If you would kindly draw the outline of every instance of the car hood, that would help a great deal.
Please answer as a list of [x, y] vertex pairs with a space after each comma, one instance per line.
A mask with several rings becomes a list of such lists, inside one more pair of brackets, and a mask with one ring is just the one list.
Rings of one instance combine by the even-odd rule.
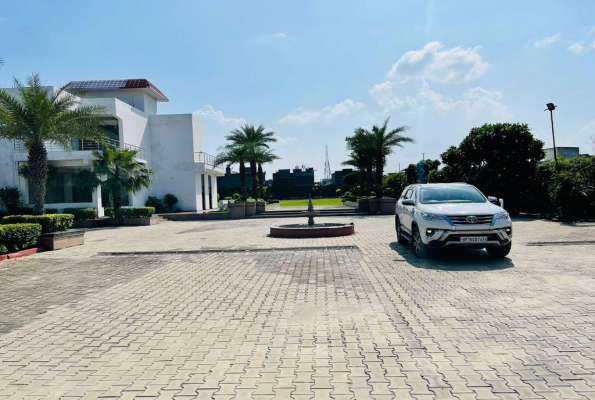
[[444, 215], [492, 215], [504, 211], [501, 207], [488, 202], [484, 203], [453, 203], [431, 204], [419, 204], [419, 209], [425, 212], [430, 213]]

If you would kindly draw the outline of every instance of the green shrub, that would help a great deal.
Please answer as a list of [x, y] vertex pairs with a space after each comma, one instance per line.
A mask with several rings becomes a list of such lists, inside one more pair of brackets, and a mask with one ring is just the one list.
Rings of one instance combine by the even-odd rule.
[[250, 197], [246, 199], [246, 202], [251, 202], [249, 203], [254, 202], [256, 201], [254, 198]]
[[160, 213], [164, 211], [164, 201], [161, 199], [155, 196], [148, 196], [146, 203], [145, 201], [145, 206], [149, 207], [153, 207], [157, 213]]
[[0, 245], [0, 254], [4, 254], [8, 253], [8, 249], [5, 245], [1, 244]]
[[52, 208], [46, 208], [44, 211], [46, 215], [49, 215], [58, 214], [58, 209]]
[[[116, 216], [118, 218], [130, 218], [151, 217], [154, 213], [156, 208], [152, 207], [128, 207], [126, 208], [121, 208]], [[104, 211], [105, 215], [109, 217], [114, 217], [114, 211], [113, 207], [106, 207]]]
[[8, 212], [12, 214], [14, 210], [18, 209], [22, 204], [20, 191], [19, 191], [18, 187], [6, 187], [4, 188], [0, 188], [0, 207], [4, 206], [8, 211]]
[[38, 237], [41, 235], [42, 231], [41, 225], [36, 223], [22, 223], [22, 224], [0, 225], [0, 242], [3, 248], [0, 248], [0, 252], [18, 251], [23, 250], [36, 245]]
[[241, 196], [239, 193], [238, 193], [234, 193], [232, 197], [234, 201], [235, 200], [237, 201], [240, 200]]
[[74, 216], [69, 214], [55, 214], [51, 215], [15, 215], [4, 217], [2, 224], [4, 225], [19, 224], [37, 224], [41, 225], [42, 233], [51, 233], [53, 232], [64, 231], [71, 227], [73, 223]]
[[94, 208], [63, 208], [63, 214], [71, 214], [74, 216], [74, 220], [90, 220], [98, 218], [98, 211]]
[[178, 198], [174, 195], [170, 193], [167, 193], [163, 198], [163, 202], [165, 205], [167, 210], [170, 211], [174, 210], [175, 205], [179, 202]]

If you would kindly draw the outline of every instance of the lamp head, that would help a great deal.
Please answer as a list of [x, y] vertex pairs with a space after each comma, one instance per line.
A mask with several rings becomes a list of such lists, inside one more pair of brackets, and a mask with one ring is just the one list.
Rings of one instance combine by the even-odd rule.
[[556, 106], [552, 103], [547, 103], [547, 110], [552, 111], [554, 111], [557, 106]]

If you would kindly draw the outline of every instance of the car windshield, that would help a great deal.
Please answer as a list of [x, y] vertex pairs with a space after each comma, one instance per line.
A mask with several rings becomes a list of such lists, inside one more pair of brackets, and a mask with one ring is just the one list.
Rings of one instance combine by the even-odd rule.
[[421, 203], [429, 204], [438, 203], [482, 203], [486, 201], [485, 197], [476, 189], [474, 187], [456, 186], [453, 187], [443, 186], [437, 187], [429, 187], [421, 189]]

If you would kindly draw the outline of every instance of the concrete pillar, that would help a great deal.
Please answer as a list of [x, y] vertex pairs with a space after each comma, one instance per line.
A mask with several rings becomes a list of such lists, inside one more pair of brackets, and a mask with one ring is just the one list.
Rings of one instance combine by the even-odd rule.
[[97, 209], [99, 218], [104, 216], [104, 209], [102, 203], [102, 197], [101, 186], [97, 187], [93, 193], [93, 199], [92, 197], [93, 207]]

